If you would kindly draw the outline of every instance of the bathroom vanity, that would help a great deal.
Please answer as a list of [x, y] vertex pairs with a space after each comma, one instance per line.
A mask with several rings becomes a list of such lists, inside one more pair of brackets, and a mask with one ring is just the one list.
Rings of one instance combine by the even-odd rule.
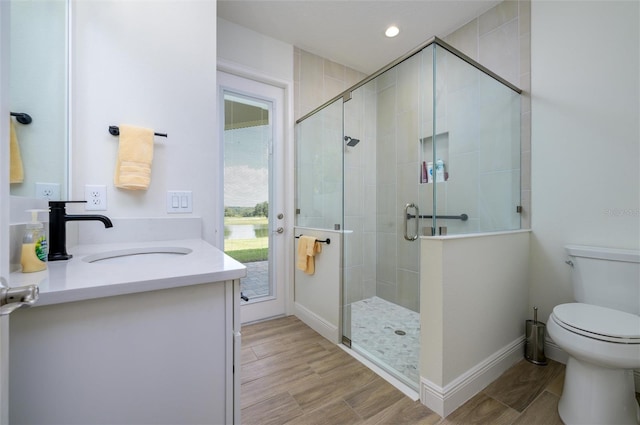
[[70, 261], [50, 262], [47, 272], [11, 274], [12, 286], [39, 284], [40, 298], [36, 306], [12, 313], [10, 326], [10, 423], [121, 424], [143, 423], [218, 424], [240, 423], [239, 374], [234, 374], [234, 365], [240, 365], [239, 279], [247, 274], [245, 267], [201, 239], [91, 245], [79, 245], [69, 250], [73, 257]]

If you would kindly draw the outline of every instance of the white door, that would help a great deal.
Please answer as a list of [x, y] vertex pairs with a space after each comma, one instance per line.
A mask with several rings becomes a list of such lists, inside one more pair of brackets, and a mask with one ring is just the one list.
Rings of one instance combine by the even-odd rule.
[[247, 277], [241, 280], [241, 291], [247, 299], [241, 302], [241, 323], [247, 323], [285, 314], [286, 301], [285, 286], [284, 252], [286, 220], [283, 201], [284, 173], [283, 167], [284, 89], [260, 82], [219, 71], [217, 75], [219, 107], [221, 112], [221, 135], [223, 180], [224, 230], [223, 251], [247, 266]]
[[0, 398], [1, 402], [0, 409], [0, 425], [8, 425], [8, 365], [8, 316], [0, 316]]
[[[0, 425], [9, 425], [9, 419], [9, 316], [11, 312], [20, 307], [32, 305], [37, 302], [39, 292], [37, 286], [33, 285], [11, 288], [8, 285], [7, 280], [4, 276], [8, 275], [8, 266], [7, 264], [8, 254], [0, 262]], [[4, 225], [0, 231], [0, 236], [5, 236], [8, 232], [8, 225]], [[9, 209], [4, 209], [0, 214], [0, 222], [7, 222], [6, 217], [2, 217]], [[0, 249], [0, 256], [4, 253], [4, 249]], [[0, 184], [4, 180], [0, 177]]]
[[9, 120], [10, 114], [8, 93], [9, 83], [9, 43], [10, 13], [11, 1], [0, 1], [0, 241], [0, 296], [0, 425], [9, 425], [9, 314], [16, 309], [24, 306], [34, 304], [38, 298], [38, 287], [34, 285], [23, 287], [9, 288], [8, 284], [10, 255], [8, 241], [10, 237], [9, 220], [10, 211], [9, 206], [10, 197], [9, 190], [9, 143], [1, 143], [9, 139]]

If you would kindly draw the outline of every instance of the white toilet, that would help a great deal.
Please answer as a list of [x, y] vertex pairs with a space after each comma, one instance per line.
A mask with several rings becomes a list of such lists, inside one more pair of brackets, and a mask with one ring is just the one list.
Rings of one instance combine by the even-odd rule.
[[640, 409], [635, 397], [633, 370], [640, 368], [640, 252], [635, 251], [571, 245], [565, 247], [569, 257], [575, 303], [563, 304], [555, 307], [547, 322], [547, 331], [552, 340], [569, 355], [566, 369], [564, 387], [558, 408], [559, 414], [565, 424], [640, 424]]

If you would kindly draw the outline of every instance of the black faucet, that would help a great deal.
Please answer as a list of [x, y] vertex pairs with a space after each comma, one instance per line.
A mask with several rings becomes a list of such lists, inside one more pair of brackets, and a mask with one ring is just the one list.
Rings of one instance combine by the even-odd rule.
[[108, 217], [101, 215], [72, 215], [66, 214], [65, 204], [70, 203], [83, 203], [87, 201], [49, 201], [49, 246], [48, 261], [68, 260], [73, 256], [66, 253], [66, 223], [69, 221], [100, 221], [104, 224], [105, 228], [110, 228], [114, 226]]

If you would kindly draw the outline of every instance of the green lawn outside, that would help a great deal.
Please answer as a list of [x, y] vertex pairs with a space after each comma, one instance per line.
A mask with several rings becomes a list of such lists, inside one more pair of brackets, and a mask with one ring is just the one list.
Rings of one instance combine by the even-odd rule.
[[267, 248], [263, 249], [251, 249], [245, 250], [225, 251], [226, 254], [238, 261], [242, 263], [247, 263], [259, 261], [264, 261], [268, 260], [268, 249]]
[[[259, 261], [266, 261], [268, 258], [268, 237], [259, 237], [261, 238], [241, 239], [225, 239], [224, 244], [224, 252], [238, 261], [245, 263]], [[267, 225], [269, 220], [265, 217], [224, 217], [224, 225]]]

